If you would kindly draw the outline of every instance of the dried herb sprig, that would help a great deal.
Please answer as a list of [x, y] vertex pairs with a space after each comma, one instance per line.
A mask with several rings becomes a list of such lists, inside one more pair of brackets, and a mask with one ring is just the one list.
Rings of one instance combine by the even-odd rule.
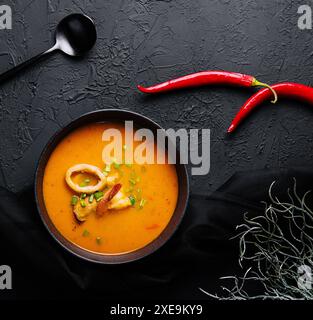
[[[298, 267], [305, 266], [313, 271], [313, 211], [307, 204], [307, 197], [311, 191], [306, 192], [301, 198], [297, 192], [296, 178], [294, 179], [294, 185], [292, 190], [288, 190], [287, 194], [289, 199], [287, 202], [281, 201], [275, 196], [273, 196], [273, 187], [275, 182], [272, 183], [269, 189], [270, 204], [265, 203], [265, 210], [263, 215], [250, 218], [247, 212], [244, 216], [244, 223], [236, 227], [240, 232], [234, 237], [239, 239], [239, 264], [245, 271], [243, 277], [231, 276], [220, 278], [232, 280], [234, 284], [232, 288], [222, 287], [222, 289], [226, 291], [226, 295], [222, 297], [208, 292], [201, 288], [198, 288], [205, 294], [213, 298], [223, 300], [275, 299], [278, 300], [313, 300], [313, 287], [312, 278], [307, 279], [305, 288], [299, 284], [299, 276]], [[250, 295], [246, 289], [246, 285], [250, 282], [257, 282], [261, 289], [260, 294], [254, 295]]]

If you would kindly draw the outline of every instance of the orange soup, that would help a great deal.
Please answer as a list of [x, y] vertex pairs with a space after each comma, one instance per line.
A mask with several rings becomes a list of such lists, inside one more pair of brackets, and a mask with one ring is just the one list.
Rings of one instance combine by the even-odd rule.
[[[108, 142], [101, 141], [104, 130], [111, 128], [119, 129], [123, 136], [125, 132], [123, 124], [94, 123], [77, 129], [71, 133], [60, 142], [52, 153], [45, 169], [43, 185], [44, 199], [47, 211], [52, 221], [61, 234], [70, 241], [80, 247], [93, 252], [107, 254], [118, 254], [130, 252], [145, 246], [158, 237], [168, 224], [174, 212], [178, 196], [178, 181], [175, 166], [168, 164], [129, 164], [112, 162], [109, 166], [102, 161], [102, 150]], [[81, 193], [72, 189], [66, 179], [69, 168], [72, 168], [78, 164], [88, 164], [92, 168], [97, 167], [102, 173], [100, 177], [105, 176], [107, 184], [95, 192]], [[73, 172], [71, 178], [74, 185], [83, 188], [94, 187], [97, 183], [97, 177], [90, 172], [82, 170]], [[140, 143], [133, 141], [134, 148]], [[156, 145], [150, 147], [157, 149]], [[122, 146], [127, 149], [127, 144]]]

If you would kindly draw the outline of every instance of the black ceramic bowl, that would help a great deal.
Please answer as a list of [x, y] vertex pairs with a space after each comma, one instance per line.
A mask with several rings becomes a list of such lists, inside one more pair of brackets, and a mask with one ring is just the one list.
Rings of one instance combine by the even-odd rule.
[[158, 124], [148, 118], [133, 112], [123, 110], [107, 109], [88, 113], [78, 118], [62, 129], [53, 136], [47, 144], [40, 157], [36, 173], [35, 182], [35, 192], [37, 207], [43, 222], [53, 238], [67, 250], [73, 254], [83, 259], [98, 263], [109, 264], [125, 263], [139, 259], [150, 254], [159, 248], [169, 240], [178, 226], [185, 212], [189, 195], [189, 184], [187, 171], [185, 165], [179, 164], [179, 153], [177, 149], [177, 161], [176, 168], [179, 186], [179, 194], [176, 208], [168, 225], [156, 239], [144, 247], [135, 251], [123, 254], [106, 254], [94, 253], [83, 249], [77, 246], [65, 238], [57, 229], [54, 225], [49, 216], [46, 209], [43, 196], [43, 178], [45, 168], [51, 154], [60, 141], [72, 131], [80, 127], [89, 123], [100, 122], [123, 122], [127, 120], [133, 120], [135, 128], [147, 128], [156, 133], [156, 130], [161, 128]]

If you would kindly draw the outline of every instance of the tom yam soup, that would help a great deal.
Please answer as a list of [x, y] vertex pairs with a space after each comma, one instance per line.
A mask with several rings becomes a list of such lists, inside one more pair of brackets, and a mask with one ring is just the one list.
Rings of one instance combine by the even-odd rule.
[[[118, 161], [113, 157], [105, 162], [103, 158], [103, 150], [110, 142], [103, 141], [103, 132], [108, 129], [118, 129], [125, 143], [125, 129], [123, 124], [115, 123], [93, 123], [77, 129], [70, 133], [56, 146], [47, 163], [44, 174], [43, 183], [43, 193], [45, 205], [49, 216], [55, 226], [66, 239], [78, 246], [91, 252], [106, 254], [118, 254], [127, 253], [142, 248], [158, 237], [168, 224], [175, 210], [178, 196], [178, 180], [175, 166], [167, 163], [163, 164], [142, 164], [125, 162], [123, 154], [127, 152], [128, 144], [123, 144], [119, 158], [123, 161]], [[153, 144], [146, 144], [147, 149], [152, 148], [155, 155], [158, 147]], [[141, 142], [133, 141], [133, 151]]]

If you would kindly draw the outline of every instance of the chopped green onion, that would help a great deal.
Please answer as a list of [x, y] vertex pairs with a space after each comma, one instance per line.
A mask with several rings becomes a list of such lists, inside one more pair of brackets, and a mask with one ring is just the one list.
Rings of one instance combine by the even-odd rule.
[[103, 172], [104, 176], [108, 176], [108, 172], [104, 171]]
[[90, 183], [90, 179], [89, 178], [85, 178], [87, 179], [83, 179], [85, 180], [78, 185], [81, 187], [85, 187]]
[[99, 192], [94, 193], [94, 198], [97, 200], [95, 201], [99, 201], [104, 195], [105, 194], [101, 191], [97, 191]]
[[87, 196], [87, 194], [86, 193], [82, 193], [80, 197], [81, 199], [85, 199]]
[[121, 165], [115, 162], [113, 162], [113, 165], [115, 169], [120, 169], [120, 167]]
[[141, 200], [139, 206], [141, 209], [143, 208], [147, 201], [148, 200], [142, 199]]
[[101, 237], [97, 237], [96, 240], [97, 244], [100, 245], [101, 245], [102, 241], [102, 238]]
[[91, 234], [90, 233], [87, 229], [85, 229], [82, 234], [84, 238], [85, 237], [87, 237]]
[[103, 170], [106, 172], [110, 172], [111, 170], [111, 166], [110, 165], [106, 165], [105, 169]]
[[131, 178], [132, 179], [129, 179], [130, 184], [135, 185], [136, 184], [136, 180]]
[[89, 203], [92, 203], [94, 199], [94, 194], [91, 194], [89, 197], [89, 201], [88, 199]]
[[79, 198], [78, 197], [74, 195], [73, 197], [72, 195], [71, 201], [71, 205], [76, 205], [78, 201]]
[[81, 207], [84, 208], [86, 207], [86, 204], [84, 199], [81, 199], [80, 202]]
[[129, 198], [132, 206], [134, 206], [136, 202], [135, 198], [133, 197], [135, 196], [130, 195]]

